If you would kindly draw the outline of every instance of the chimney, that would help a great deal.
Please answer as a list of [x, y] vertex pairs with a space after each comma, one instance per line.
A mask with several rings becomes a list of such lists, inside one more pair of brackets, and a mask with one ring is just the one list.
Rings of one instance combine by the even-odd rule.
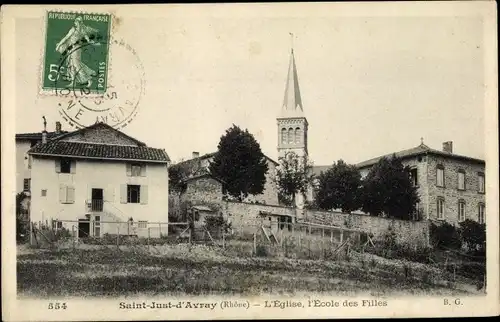
[[56, 123], [55, 132], [56, 134], [60, 134], [61, 132], [61, 124], [58, 120]]
[[47, 131], [45, 130], [43, 131], [42, 132], [42, 144], [48, 143], [47, 142]]
[[196, 151], [192, 152], [192, 158], [198, 158], [200, 156], [199, 153], [200, 152], [194, 152]]
[[42, 132], [42, 144], [48, 143], [47, 142], [47, 135], [46, 126], [47, 124], [45, 116], [42, 116], [44, 128]]
[[452, 141], [448, 141], [443, 143], [443, 152], [452, 153], [453, 153], [453, 148]]

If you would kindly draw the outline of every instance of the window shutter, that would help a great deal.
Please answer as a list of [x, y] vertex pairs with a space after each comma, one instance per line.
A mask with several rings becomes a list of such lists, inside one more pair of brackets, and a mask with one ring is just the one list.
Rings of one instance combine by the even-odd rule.
[[61, 171], [61, 167], [60, 160], [55, 160], [55, 169], [56, 173], [60, 173]]
[[73, 174], [77, 173], [76, 172], [76, 160], [72, 160], [74, 161], [71, 161], [70, 169], [70, 173]]
[[146, 166], [147, 168], [146, 164], [142, 164], [144, 165], [141, 165], [141, 174], [140, 172], [141, 177], [145, 177], [146, 175]]
[[132, 174], [131, 164], [128, 164], [127, 162], [126, 167], [126, 173], [128, 177], [129, 175], [129, 178]]
[[66, 186], [62, 185], [61, 185], [59, 189], [59, 199], [60, 203], [66, 203]]
[[74, 203], [75, 201], [75, 188], [73, 187], [67, 187], [67, 202], [70, 203]]
[[143, 204], [147, 204], [148, 202], [148, 186], [146, 185], [141, 185], [140, 188], [140, 203]]
[[120, 202], [123, 203], [127, 203], [127, 185], [125, 184], [121, 184], [120, 189]]

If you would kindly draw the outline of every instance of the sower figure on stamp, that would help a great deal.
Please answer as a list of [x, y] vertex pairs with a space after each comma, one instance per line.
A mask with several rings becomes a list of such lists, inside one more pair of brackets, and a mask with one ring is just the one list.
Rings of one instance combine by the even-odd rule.
[[66, 53], [67, 55], [65, 62], [65, 66], [67, 69], [67, 75], [70, 81], [70, 83], [66, 86], [70, 87], [74, 86], [75, 81], [80, 84], [86, 84], [86, 87], [90, 87], [92, 83], [92, 78], [97, 73], [81, 61], [83, 39], [89, 44], [100, 45], [99, 43], [94, 41], [94, 37], [99, 31], [82, 23], [82, 17], [77, 17], [74, 22], [74, 25], [62, 39], [57, 44], [55, 49], [62, 54]]

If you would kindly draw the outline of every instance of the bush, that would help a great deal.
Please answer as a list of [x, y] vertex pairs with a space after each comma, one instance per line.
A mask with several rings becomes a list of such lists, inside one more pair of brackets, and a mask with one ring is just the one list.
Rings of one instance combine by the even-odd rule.
[[256, 250], [256, 256], [261, 257], [265, 257], [269, 256], [268, 248], [263, 245], [257, 245]]
[[460, 233], [463, 241], [467, 246], [470, 252], [476, 253], [476, 252], [481, 250], [485, 250], [486, 242], [486, 235], [485, 224], [479, 224], [478, 222], [468, 219], [460, 223]]
[[431, 231], [430, 229], [431, 240], [434, 246], [439, 248], [443, 248], [460, 249], [462, 245], [462, 241], [461, 237], [460, 232], [455, 226], [445, 222], [439, 225], [431, 224]]
[[218, 214], [220, 215], [213, 216], [209, 216], [205, 218], [205, 228], [210, 231], [220, 232], [227, 233], [231, 230], [231, 223], [228, 223], [224, 218], [222, 214]]

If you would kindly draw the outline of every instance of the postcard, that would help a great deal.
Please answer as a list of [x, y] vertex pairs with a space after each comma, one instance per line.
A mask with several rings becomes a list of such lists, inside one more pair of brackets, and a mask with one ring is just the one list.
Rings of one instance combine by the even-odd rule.
[[82, 5], [2, 6], [2, 110], [2, 312], [4, 321], [186, 320], [493, 316], [499, 314], [498, 109], [496, 10], [494, 1], [405, 2]]

